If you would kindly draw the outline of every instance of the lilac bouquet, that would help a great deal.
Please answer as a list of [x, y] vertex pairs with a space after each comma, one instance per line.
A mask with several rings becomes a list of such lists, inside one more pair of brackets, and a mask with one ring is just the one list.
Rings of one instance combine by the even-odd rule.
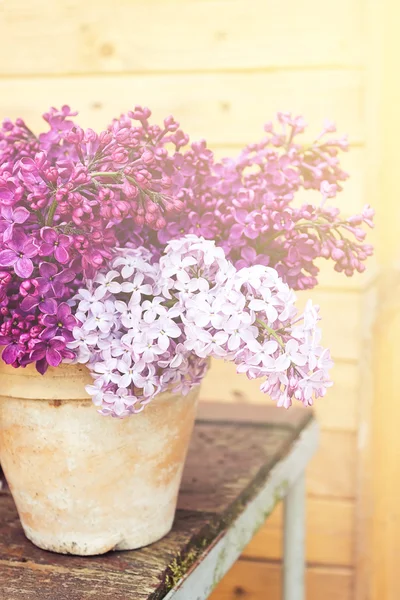
[[[347, 149], [346, 139], [330, 137], [335, 128], [329, 123], [312, 143], [300, 144], [297, 139], [304, 129], [303, 119], [278, 114], [279, 132], [268, 123], [263, 141], [246, 147], [237, 158], [217, 161], [204, 142], [192, 143], [171, 116], [160, 126], [149, 123], [150, 110], [139, 107], [113, 121], [105, 131], [82, 130], [73, 119], [74, 115], [66, 105], [59, 111], [52, 109], [44, 115], [50, 130], [37, 136], [21, 120], [4, 122], [0, 135], [0, 341], [3, 361], [17, 368], [33, 363], [41, 374], [63, 362], [85, 362], [95, 378], [88, 390], [102, 414], [122, 417], [139, 411], [159, 393], [169, 388], [185, 393], [201, 381], [211, 356], [233, 361], [249, 378], [264, 377], [261, 389], [287, 408], [295, 398], [308, 406], [314, 397], [323, 396], [329, 384], [330, 352], [320, 346], [318, 308], [309, 303], [303, 315], [296, 314], [294, 290], [313, 288], [317, 283], [316, 258], [333, 259], [336, 269], [350, 276], [356, 271], [362, 272], [372, 247], [364, 243], [365, 232], [361, 225], [372, 226], [373, 210], [367, 206], [361, 214], [346, 219], [327, 201], [342, 189], [340, 184], [347, 176], [339, 166], [338, 151]], [[296, 191], [313, 188], [321, 193], [321, 204], [295, 206]]]

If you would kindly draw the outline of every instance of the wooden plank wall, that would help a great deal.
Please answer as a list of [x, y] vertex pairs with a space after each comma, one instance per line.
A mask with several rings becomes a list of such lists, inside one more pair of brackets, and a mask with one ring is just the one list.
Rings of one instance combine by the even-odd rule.
[[[302, 113], [316, 134], [325, 117], [336, 121], [341, 131], [349, 133], [352, 149], [343, 162], [352, 175], [339, 202], [347, 214], [365, 204], [365, 138], [363, 29], [365, 0], [301, 0], [251, 0], [122, 0], [60, 0], [49, 5], [46, 0], [14, 0], [0, 6], [0, 116], [23, 116], [36, 131], [41, 126], [39, 115], [49, 106], [67, 103], [80, 111], [83, 126], [102, 127], [114, 116], [138, 103], [150, 106], [158, 118], [173, 113], [193, 138], [205, 137], [219, 155], [234, 154], [242, 144], [259, 139], [264, 121], [270, 120], [278, 109]], [[307, 474], [307, 523], [308, 599], [350, 600], [353, 596], [355, 553], [355, 512], [357, 489], [361, 319], [362, 294], [373, 281], [374, 272], [348, 280], [322, 265], [320, 288], [298, 296], [302, 304], [309, 294], [322, 309], [325, 345], [331, 346], [336, 363], [334, 371], [335, 385], [327, 398], [315, 406], [322, 429], [321, 447]], [[278, 508], [213, 595], [213, 600], [250, 599], [278, 598], [281, 549], [282, 510]], [[203, 385], [202, 398], [236, 402], [265, 402], [258, 386], [237, 375], [229, 365], [220, 362], [214, 364]]]

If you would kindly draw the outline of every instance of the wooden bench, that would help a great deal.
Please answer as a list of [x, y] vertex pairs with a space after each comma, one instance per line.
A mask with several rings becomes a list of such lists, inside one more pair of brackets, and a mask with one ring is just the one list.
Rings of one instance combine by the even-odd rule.
[[285, 600], [304, 600], [304, 506], [305, 502], [304, 471], [318, 444], [318, 428], [311, 412], [303, 409], [282, 410], [268, 407], [203, 403], [200, 408], [184, 473], [173, 531], [162, 540], [142, 550], [112, 553], [97, 557], [78, 557], [58, 555], [38, 549], [24, 537], [12, 499], [6, 489], [0, 492], [0, 600], [202, 600], [207, 598], [269, 515], [276, 503], [284, 499], [285, 507], [283, 596]]

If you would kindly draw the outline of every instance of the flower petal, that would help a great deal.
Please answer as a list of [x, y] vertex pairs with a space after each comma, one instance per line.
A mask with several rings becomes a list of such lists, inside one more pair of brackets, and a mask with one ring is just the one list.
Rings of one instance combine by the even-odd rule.
[[58, 269], [56, 265], [48, 262], [42, 262], [39, 267], [39, 271], [41, 276], [46, 279], [50, 279], [48, 278], [53, 277], [57, 274]]
[[2, 358], [6, 364], [10, 364], [14, 363], [18, 356], [22, 348], [18, 345], [20, 344], [12, 343], [11, 343], [4, 349], [2, 354]]
[[44, 358], [46, 353], [46, 347], [43, 343], [38, 343], [32, 352], [31, 351], [30, 357], [33, 362], [36, 361], [40, 360]]
[[52, 298], [48, 298], [41, 302], [39, 306], [39, 310], [44, 314], [51, 315], [55, 315], [57, 311], [57, 304], [56, 300]]
[[8, 249], [0, 252], [0, 266], [10, 266], [14, 264], [17, 260], [17, 256], [14, 250]]
[[69, 258], [69, 254], [65, 247], [61, 246], [57, 246], [55, 250], [54, 251], [54, 255], [57, 261], [62, 264], [66, 264], [68, 262]]
[[13, 215], [12, 217], [14, 222], [20, 224], [24, 223], [29, 217], [30, 213], [26, 208], [22, 207], [17, 207], [14, 211]]
[[45, 358], [41, 358], [43, 359], [38, 360], [36, 364], [36, 368], [38, 372], [42, 375], [44, 375], [47, 370], [49, 365], [48, 364]]
[[66, 303], [65, 302], [61, 304], [60, 305], [57, 311], [57, 317], [62, 321], [70, 315], [71, 315], [71, 310], [70, 306]]
[[52, 326], [54, 327], [48, 327], [44, 330], [42, 332], [39, 337], [44, 340], [48, 341], [55, 337], [56, 336], [58, 331], [58, 327], [56, 326]]
[[56, 367], [61, 363], [62, 359], [60, 352], [53, 347], [52, 347], [47, 350], [46, 354], [46, 358], [50, 366]]
[[20, 306], [22, 310], [28, 312], [39, 304], [40, 300], [39, 296], [27, 295], [22, 301]]
[[47, 228], [43, 228], [41, 232], [41, 236], [44, 241], [49, 244], [53, 244], [57, 240], [58, 236], [57, 232], [53, 229], [49, 227], [45, 227]]
[[20, 258], [18, 258], [14, 265], [14, 270], [17, 275], [22, 278], [29, 278], [31, 275], [33, 271], [33, 264], [30, 258], [24, 257]]
[[39, 249], [34, 240], [30, 240], [24, 245], [23, 250], [23, 252], [26, 257], [31, 258], [37, 256]]

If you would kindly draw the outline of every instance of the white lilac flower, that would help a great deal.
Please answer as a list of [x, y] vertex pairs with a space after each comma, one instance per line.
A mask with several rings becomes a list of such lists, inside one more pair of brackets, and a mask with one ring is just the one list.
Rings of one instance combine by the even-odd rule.
[[114, 294], [118, 294], [121, 290], [121, 283], [115, 281], [119, 276], [119, 272], [115, 270], [111, 270], [105, 274], [99, 273], [94, 280], [94, 283], [98, 284], [95, 291], [95, 296], [97, 300], [101, 300], [105, 296], [107, 292]]
[[77, 295], [75, 296], [75, 300], [78, 304], [78, 311], [85, 313], [95, 304], [99, 304], [99, 299], [97, 298], [95, 293], [93, 293], [87, 289], [81, 289]]
[[157, 341], [159, 348], [166, 352], [170, 344], [170, 338], [174, 339], [180, 337], [182, 333], [180, 328], [176, 322], [171, 318], [167, 315], [163, 315], [153, 322], [150, 327], [148, 331], [148, 335]]
[[256, 311], [263, 311], [266, 315], [269, 323], [274, 323], [277, 319], [279, 314], [275, 306], [279, 306], [280, 303], [277, 297], [273, 298], [270, 289], [268, 289], [268, 293], [264, 293], [262, 299], [254, 298], [250, 301], [249, 306], [250, 309]]
[[253, 340], [256, 340], [258, 333], [258, 329], [255, 327], [244, 323], [237, 326], [235, 324], [232, 328], [233, 320], [231, 324], [228, 320], [228, 323], [224, 325], [224, 330], [229, 336], [227, 347], [229, 351], [233, 351], [238, 350], [242, 343], [246, 343], [247, 344]]
[[223, 331], [212, 332], [198, 328], [198, 344], [196, 348], [196, 354], [202, 358], [210, 356], [222, 357], [226, 356], [227, 352], [225, 345], [229, 337], [227, 333]]
[[327, 371], [332, 365], [329, 352], [320, 345], [320, 337], [318, 308], [308, 302], [303, 315], [298, 315], [293, 292], [279, 277], [275, 270], [261, 265], [236, 270], [213, 241], [191, 235], [170, 242], [159, 263], [153, 264], [151, 253], [144, 248], [117, 250], [109, 272], [101, 272], [71, 300], [78, 306], [77, 318], [82, 325], [74, 329], [71, 346], [77, 353], [79, 362], [87, 362], [95, 382], [86, 388], [102, 414], [121, 418], [140, 411], [160, 393], [168, 389], [185, 394], [202, 380], [207, 369], [209, 356], [234, 361], [238, 372], [243, 372], [250, 378], [265, 378], [260, 389], [270, 395], [280, 406], [289, 407], [294, 398], [308, 406], [315, 397], [323, 396], [330, 384]]
[[94, 364], [93, 369], [94, 373], [100, 376], [104, 383], [109, 383], [113, 376], [114, 372], [117, 368], [118, 363], [117, 359], [113, 359], [103, 362], [98, 362]]
[[158, 316], [165, 315], [167, 312], [167, 308], [161, 303], [165, 302], [165, 298], [161, 297], [156, 297], [151, 300], [145, 300], [142, 305], [143, 314], [143, 318], [146, 323], [150, 324], [154, 322]]
[[220, 328], [227, 319], [227, 318], [221, 311], [224, 300], [221, 293], [216, 299], [210, 294], [201, 293], [191, 298], [185, 303], [186, 309], [186, 318], [188, 322], [192, 322], [198, 327], [207, 327], [210, 323], [213, 328]]
[[144, 334], [142, 334], [141, 338], [135, 344], [135, 351], [140, 355], [143, 362], [146, 363], [152, 363], [156, 361], [165, 351], [157, 344], [151, 339]]
[[278, 357], [276, 361], [276, 369], [282, 371], [287, 369], [290, 367], [291, 363], [298, 366], [304, 366], [307, 362], [308, 359], [306, 355], [301, 352], [302, 346], [299, 345], [298, 341], [294, 339], [290, 339], [285, 346], [285, 352]]
[[68, 348], [77, 352], [75, 362], [79, 363], [84, 364], [88, 363], [91, 359], [93, 355], [91, 348], [96, 344], [97, 338], [96, 334], [87, 332], [85, 329], [78, 327], [74, 327], [72, 334], [75, 339], [68, 343]]
[[247, 343], [247, 348], [250, 349], [253, 354], [247, 361], [249, 365], [261, 365], [269, 370], [273, 371], [276, 370], [276, 360], [273, 356], [278, 348], [278, 343], [274, 340], [269, 340], [262, 343], [259, 342], [255, 339], [250, 339]]
[[131, 296], [129, 302], [130, 306], [140, 304], [142, 295], [147, 296], [151, 295], [153, 292], [152, 286], [148, 283], [144, 282], [145, 278], [144, 274], [139, 272], [135, 275], [131, 284], [125, 283], [125, 285], [129, 285], [131, 287], [127, 291], [131, 292]]
[[124, 388], [119, 388], [114, 392], [107, 392], [104, 394], [103, 403], [104, 409], [102, 410], [107, 410], [107, 404], [113, 412], [107, 414], [112, 414], [117, 417], [125, 417], [130, 415], [132, 411], [132, 407], [134, 407], [138, 399], [130, 393], [128, 389]]
[[113, 313], [107, 310], [108, 307], [104, 304], [96, 304], [91, 307], [89, 318], [84, 322], [83, 327], [87, 332], [93, 331], [98, 329], [101, 333], [109, 333], [115, 321], [115, 317]]
[[97, 406], [101, 406], [103, 402], [104, 396], [103, 385], [103, 381], [100, 379], [96, 379], [93, 384], [89, 385], [86, 386], [86, 391], [87, 391], [89, 395], [91, 395], [93, 403]]

